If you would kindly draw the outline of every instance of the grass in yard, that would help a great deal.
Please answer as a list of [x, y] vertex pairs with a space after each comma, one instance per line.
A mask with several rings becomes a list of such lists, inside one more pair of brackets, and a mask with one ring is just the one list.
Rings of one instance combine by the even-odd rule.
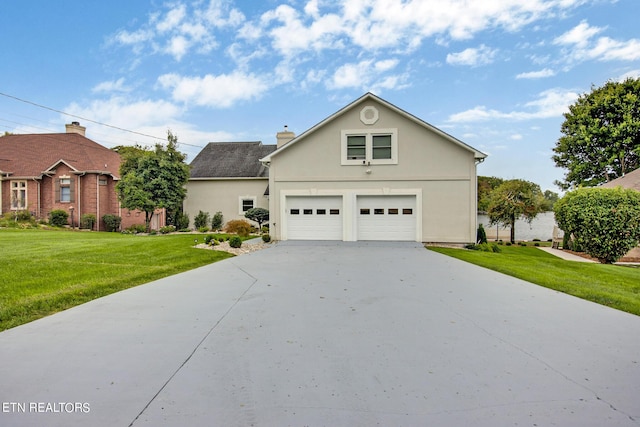
[[0, 229], [0, 304], [0, 331], [34, 320], [108, 294], [218, 261], [233, 256], [225, 252], [194, 249], [196, 237], [201, 244], [204, 236], [187, 234], [148, 236], [125, 235], [117, 233], [29, 230]]
[[640, 268], [634, 267], [585, 263], [563, 260], [534, 247], [500, 246], [502, 253], [492, 253], [461, 249], [430, 247], [431, 250], [512, 276], [558, 291], [634, 314], [640, 315]]

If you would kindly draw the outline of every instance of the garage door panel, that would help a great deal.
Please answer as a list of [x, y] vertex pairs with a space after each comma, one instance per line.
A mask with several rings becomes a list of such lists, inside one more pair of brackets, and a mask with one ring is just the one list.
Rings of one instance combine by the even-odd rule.
[[403, 241], [414, 241], [416, 237], [416, 229], [417, 217], [415, 196], [358, 196], [357, 201], [357, 220], [358, 240], [380, 240]]
[[287, 232], [287, 238], [293, 240], [343, 240], [342, 224], [343, 222], [342, 201], [342, 197], [312, 196], [289, 196], [286, 200]]

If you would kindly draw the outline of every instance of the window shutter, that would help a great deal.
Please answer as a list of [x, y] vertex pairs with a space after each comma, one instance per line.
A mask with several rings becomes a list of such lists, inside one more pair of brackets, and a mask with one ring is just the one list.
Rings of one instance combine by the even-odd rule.
[[70, 202], [74, 204], [75, 186], [74, 184], [75, 180], [74, 178], [70, 178]]
[[60, 202], [60, 181], [61, 180], [57, 179], [55, 181], [55, 202], [58, 203]]

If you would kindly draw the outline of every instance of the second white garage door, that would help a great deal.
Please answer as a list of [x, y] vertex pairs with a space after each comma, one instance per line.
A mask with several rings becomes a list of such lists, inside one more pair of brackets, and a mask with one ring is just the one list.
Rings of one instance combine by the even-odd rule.
[[358, 196], [356, 213], [357, 217], [357, 240], [416, 241], [417, 214], [416, 209], [416, 196]]
[[338, 196], [287, 196], [286, 200], [287, 234], [287, 238], [293, 240], [343, 240], [343, 210], [342, 197]]

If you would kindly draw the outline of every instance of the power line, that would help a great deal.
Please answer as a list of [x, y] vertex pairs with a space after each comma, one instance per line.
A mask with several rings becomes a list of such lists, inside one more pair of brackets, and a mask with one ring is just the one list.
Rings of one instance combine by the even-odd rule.
[[[72, 114], [50, 107], [39, 104], [35, 102], [24, 99], [8, 94], [1, 92], [0, 91], [0, 95], [11, 99], [44, 109], [92, 123], [107, 127], [121, 131], [158, 140], [163, 140], [165, 139], [156, 136], [143, 133], [123, 128], [94, 120], [84, 117]], [[203, 147], [199, 145], [190, 144], [182, 142], [178, 142], [178, 146], [179, 144], [201, 148]]]

